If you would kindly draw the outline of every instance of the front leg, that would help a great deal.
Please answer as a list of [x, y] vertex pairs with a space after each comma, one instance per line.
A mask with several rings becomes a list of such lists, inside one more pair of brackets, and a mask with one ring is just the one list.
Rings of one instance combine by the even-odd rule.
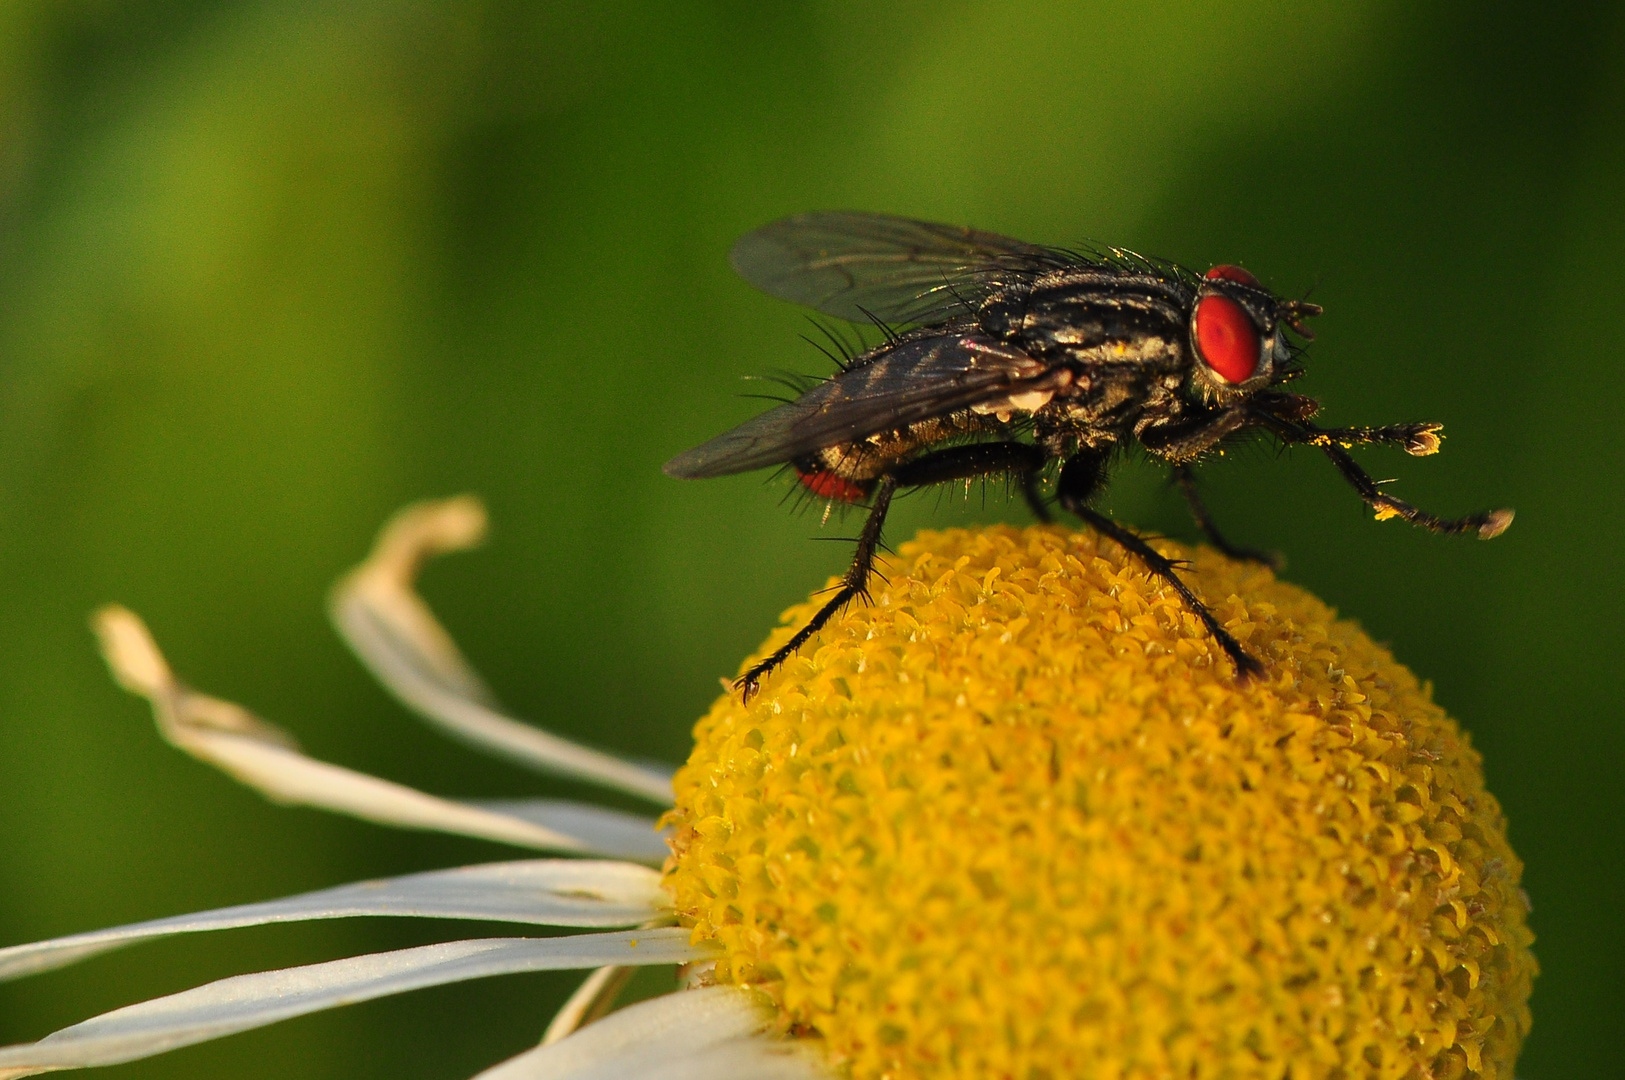
[[[1379, 521], [1396, 517], [1432, 532], [1449, 535], [1474, 534], [1483, 539], [1493, 538], [1504, 532], [1513, 521], [1513, 510], [1505, 508], [1454, 518], [1441, 518], [1381, 491], [1380, 485], [1344, 450], [1341, 435], [1350, 432], [1375, 432], [1401, 431], [1408, 428], [1424, 428], [1422, 447], [1430, 444], [1436, 450], [1438, 425], [1400, 425], [1390, 429], [1320, 429], [1306, 422], [1290, 420], [1266, 414], [1261, 418], [1266, 427], [1288, 443], [1312, 445], [1320, 449], [1333, 463], [1366, 504], [1374, 510]], [[1432, 453], [1432, 449], [1410, 450], [1413, 454]], [[1362, 441], [1387, 441], [1370, 439]]]
[[1087, 449], [1076, 454], [1063, 465], [1058, 486], [1058, 500], [1065, 509], [1074, 514], [1139, 558], [1149, 571], [1173, 589], [1232, 661], [1241, 680], [1263, 673], [1263, 664], [1248, 653], [1219, 623], [1215, 616], [1178, 575], [1173, 563], [1150, 546], [1143, 538], [1088, 505], [1105, 480], [1109, 450]]
[[1428, 456], [1438, 452], [1442, 441], [1442, 424], [1434, 422], [1417, 422], [1370, 427], [1322, 428], [1308, 422], [1320, 411], [1319, 402], [1300, 395], [1266, 391], [1253, 398], [1251, 410], [1258, 422], [1282, 434], [1283, 428], [1293, 433], [1291, 440], [1322, 447], [1328, 446], [1385, 445], [1399, 446], [1412, 456]]

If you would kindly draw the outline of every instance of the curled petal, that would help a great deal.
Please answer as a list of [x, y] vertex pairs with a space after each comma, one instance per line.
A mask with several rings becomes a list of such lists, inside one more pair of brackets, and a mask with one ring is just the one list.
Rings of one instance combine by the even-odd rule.
[[0, 1080], [54, 1070], [121, 1063], [334, 1007], [427, 987], [510, 973], [588, 968], [606, 965], [657, 965], [687, 962], [704, 954], [679, 927], [545, 938], [502, 938], [459, 941], [362, 956], [308, 966], [238, 976], [109, 1012], [59, 1031], [35, 1043], [0, 1048]]
[[706, 1080], [735, 1077], [757, 1080], [830, 1080], [832, 1074], [808, 1041], [780, 1038], [773, 1030], [774, 1012], [763, 997], [745, 988], [721, 986], [676, 992], [622, 1009], [562, 1040], [532, 1049], [480, 1074], [475, 1080]]
[[573, 742], [507, 716], [414, 587], [426, 558], [471, 547], [482, 539], [487, 521], [481, 504], [470, 495], [441, 501], [415, 504], [400, 511], [381, 532], [369, 558], [336, 585], [330, 601], [330, 613], [341, 635], [386, 688], [421, 717], [469, 744], [533, 768], [576, 777], [641, 796], [662, 805], [672, 804], [671, 769], [633, 762]]
[[174, 746], [226, 772], [278, 802], [321, 808], [384, 824], [464, 835], [537, 849], [593, 853], [597, 850], [586, 840], [543, 825], [491, 809], [432, 796], [408, 787], [314, 759], [301, 753], [292, 737], [233, 703], [200, 694], [176, 680], [144, 624], [130, 611], [113, 605], [96, 613], [93, 624], [115, 679], [126, 688], [150, 699], [161, 735]]
[[276, 923], [367, 916], [446, 918], [591, 928], [639, 925], [669, 917], [669, 904], [656, 871], [629, 863], [576, 860], [532, 860], [479, 865], [352, 884], [280, 899], [155, 920], [0, 949], [0, 980], [16, 978], [66, 965], [97, 954], [140, 942], [174, 935]]

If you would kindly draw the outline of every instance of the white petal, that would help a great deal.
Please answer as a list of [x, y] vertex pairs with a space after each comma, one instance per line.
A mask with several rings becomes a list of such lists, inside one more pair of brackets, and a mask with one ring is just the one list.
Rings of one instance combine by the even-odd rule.
[[0, 981], [60, 967], [95, 954], [143, 941], [172, 935], [286, 922], [366, 916], [448, 918], [591, 928], [641, 925], [670, 916], [669, 902], [656, 871], [630, 863], [565, 860], [535, 860], [480, 865], [357, 883], [280, 899], [161, 919], [0, 949]]
[[236, 704], [195, 692], [176, 680], [143, 623], [132, 612], [116, 606], [100, 610], [93, 621], [111, 670], [121, 685], [150, 699], [161, 734], [173, 745], [213, 765], [277, 801], [326, 809], [384, 824], [471, 836], [531, 848], [604, 854], [583, 838], [486, 808], [433, 796], [395, 783], [310, 758], [299, 751], [294, 739]]
[[630, 1006], [584, 1028], [564, 1040], [533, 1049], [479, 1074], [478, 1080], [736, 1080], [831, 1080], [810, 1046], [770, 1034], [774, 1012], [760, 995], [738, 987], [714, 987], [678, 992]]
[[671, 853], [666, 841], [667, 831], [658, 829], [654, 819], [594, 805], [566, 800], [542, 799], [467, 800], [470, 805], [526, 821], [577, 838], [590, 846], [591, 853], [652, 863], [661, 863]]
[[581, 778], [669, 805], [672, 801], [671, 769], [632, 762], [570, 741], [505, 715], [413, 586], [427, 557], [471, 547], [482, 539], [487, 519], [478, 500], [466, 496], [406, 507], [384, 527], [368, 560], [338, 583], [331, 598], [330, 613], [340, 633], [379, 680], [407, 706], [447, 732], [475, 746], [531, 767]]
[[38, 1042], [0, 1049], [0, 1080], [56, 1069], [103, 1065], [129, 1061], [316, 1011], [426, 987], [509, 973], [619, 965], [675, 964], [692, 960], [706, 952], [688, 943], [689, 933], [679, 927], [548, 938], [498, 938], [454, 942], [362, 956], [303, 967], [238, 976], [106, 1013], [55, 1033]]
[[837, 1080], [813, 1046], [801, 1040], [775, 1039], [758, 1036], [723, 1043], [686, 1057], [662, 1061], [639, 1062], [636, 1073], [594, 1073], [594, 1080], [618, 1080], [632, 1074], [642, 1080], [717, 1080], [721, 1078], [744, 1080]]
[[320, 761], [253, 739], [217, 733], [187, 733], [170, 741], [279, 802], [316, 807], [383, 824], [477, 837], [526, 847], [585, 852], [589, 845], [550, 829], [478, 807], [433, 796], [402, 785]]

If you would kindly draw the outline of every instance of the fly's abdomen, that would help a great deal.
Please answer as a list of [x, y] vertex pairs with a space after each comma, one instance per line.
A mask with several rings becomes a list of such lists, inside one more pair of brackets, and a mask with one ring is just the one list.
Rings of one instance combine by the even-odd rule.
[[834, 444], [793, 461], [792, 466], [801, 485], [818, 497], [851, 503], [864, 502], [873, 491], [877, 480], [901, 462], [928, 448], [946, 441], [970, 437], [1001, 427], [996, 417], [968, 410], [962, 411], [875, 434], [864, 440]]
[[833, 469], [823, 468], [812, 462], [799, 462], [794, 465], [799, 482], [816, 497], [849, 503], [861, 503], [867, 498], [873, 488], [873, 482], [855, 480], [841, 475]]

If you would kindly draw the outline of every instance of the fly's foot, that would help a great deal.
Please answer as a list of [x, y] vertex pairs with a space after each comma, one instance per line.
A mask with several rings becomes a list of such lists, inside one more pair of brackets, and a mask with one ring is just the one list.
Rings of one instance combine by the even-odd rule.
[[1246, 651], [1226, 635], [1227, 640], [1220, 641], [1236, 669], [1237, 682], [1245, 684], [1255, 678], [1262, 677], [1265, 671], [1265, 664]]
[[1502, 508], [1484, 514], [1482, 522], [1478, 525], [1477, 532], [1480, 539], [1492, 539], [1504, 533], [1510, 526], [1514, 519], [1514, 511], [1510, 508]]
[[1405, 433], [1403, 446], [1406, 452], [1412, 456], [1429, 456], [1439, 451], [1442, 439], [1442, 423], [1421, 423], [1410, 426], [1410, 430]]
[[782, 665], [811, 634], [813, 627], [809, 627], [798, 633], [792, 641], [752, 666], [733, 683], [734, 689], [740, 692], [742, 704], [748, 704], [760, 690], [760, 680]]

